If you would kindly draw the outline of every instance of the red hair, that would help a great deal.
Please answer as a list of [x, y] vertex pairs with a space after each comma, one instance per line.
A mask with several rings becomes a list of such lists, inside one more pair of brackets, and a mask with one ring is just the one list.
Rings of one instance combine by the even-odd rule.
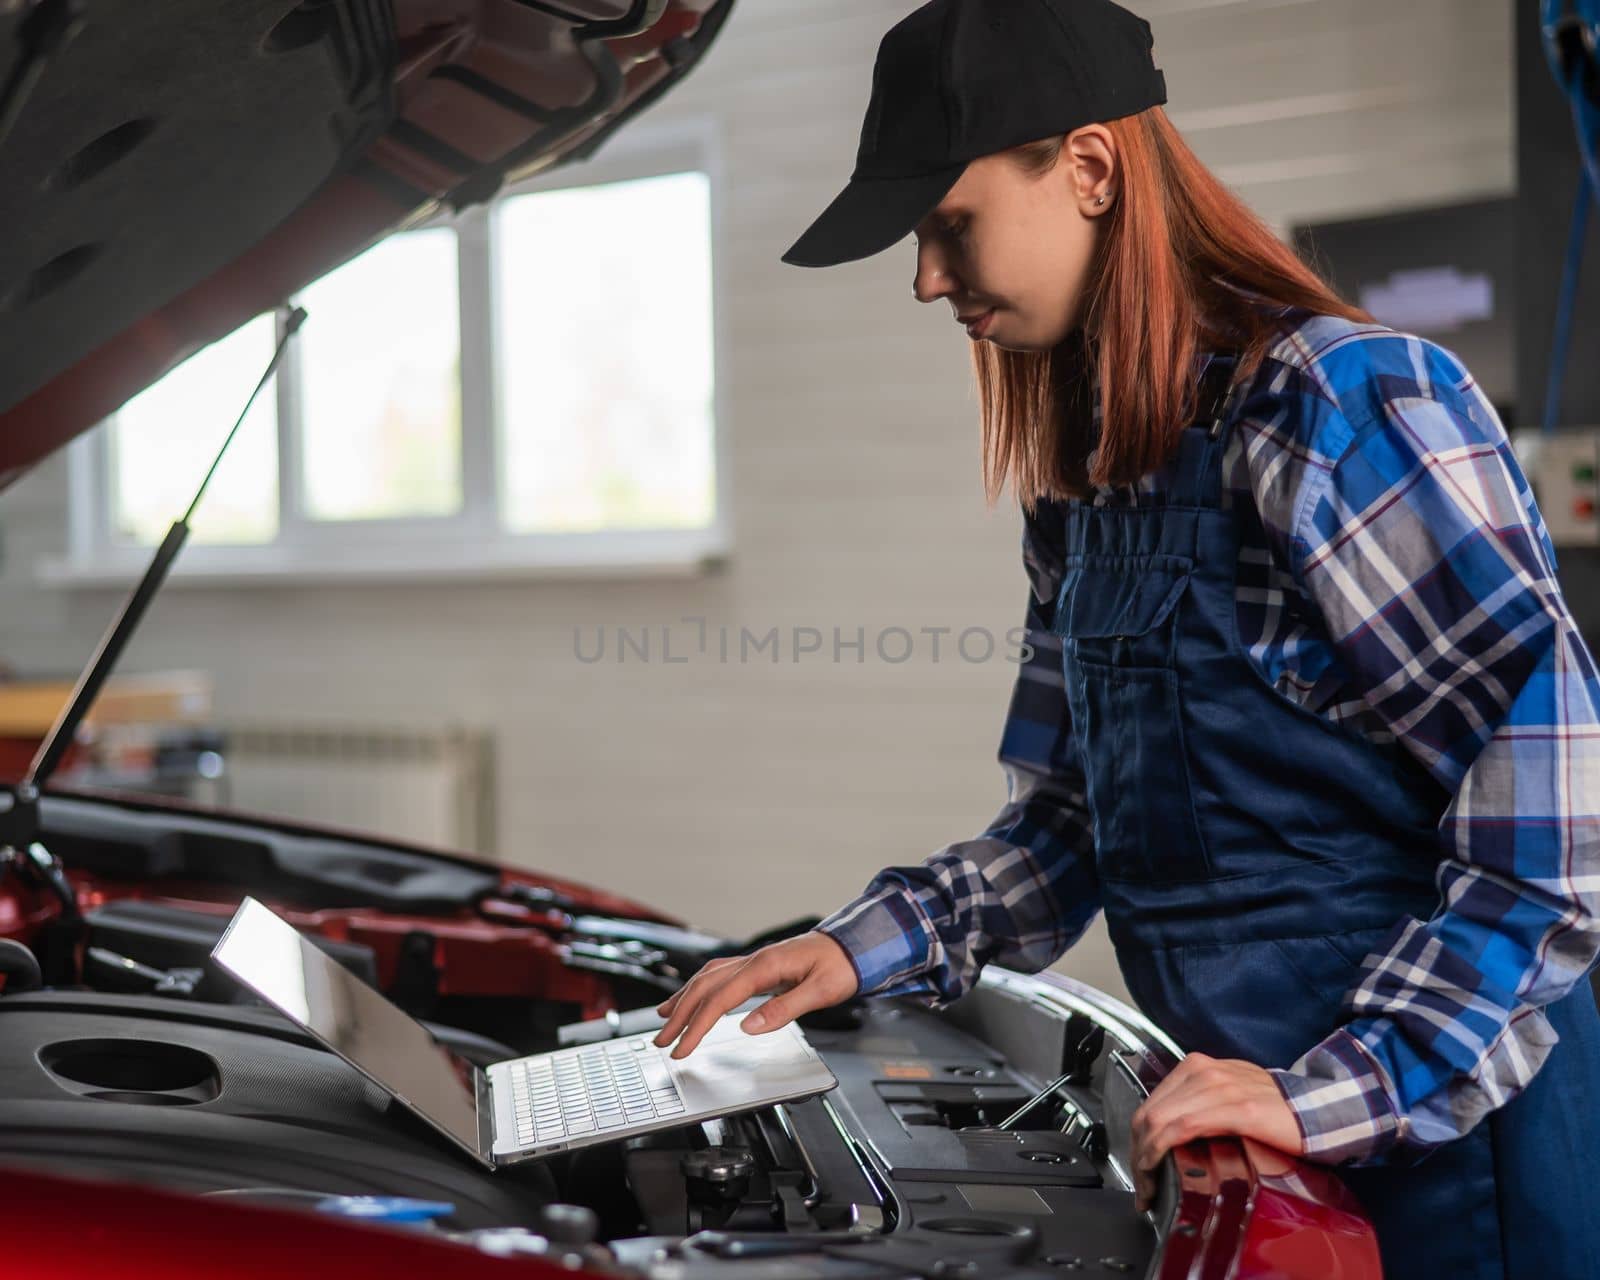
[[[1225, 347], [1241, 351], [1241, 377], [1253, 374], [1280, 331], [1275, 321], [1282, 307], [1298, 307], [1372, 324], [1373, 316], [1346, 302], [1195, 156], [1160, 106], [1106, 123], [1121, 157], [1119, 190], [1090, 269], [1081, 328], [1050, 352], [1012, 352], [975, 340], [973, 358], [981, 406], [984, 485], [991, 503], [1011, 484], [1026, 509], [1042, 498], [1088, 497], [1093, 485], [1127, 485], [1165, 462], [1197, 410], [1194, 366], [1198, 349]], [[1045, 173], [1058, 162], [1065, 138], [1061, 134], [1011, 149], [1006, 154], [1030, 173]], [[1091, 409], [1086, 402], [1088, 361], [1095, 362], [1100, 387], [1101, 431], [1091, 440]]]

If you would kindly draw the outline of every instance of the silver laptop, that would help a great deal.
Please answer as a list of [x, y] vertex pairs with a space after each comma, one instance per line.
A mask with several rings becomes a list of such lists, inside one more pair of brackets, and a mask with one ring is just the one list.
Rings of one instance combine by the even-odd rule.
[[483, 1070], [436, 1042], [423, 1026], [305, 939], [296, 929], [258, 901], [246, 897], [211, 954], [217, 964], [352, 1065], [395, 1100], [489, 1168], [826, 1092], [838, 1082], [795, 1024], [753, 1036], [738, 1029], [739, 1011], [722, 1017], [690, 1055], [679, 1061], [651, 1043], [653, 1031], [496, 1063]]

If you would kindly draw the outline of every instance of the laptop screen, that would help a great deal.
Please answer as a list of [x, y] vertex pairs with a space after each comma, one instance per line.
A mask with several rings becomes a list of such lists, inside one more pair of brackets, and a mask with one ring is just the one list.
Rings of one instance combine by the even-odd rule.
[[476, 1068], [434, 1040], [424, 1027], [308, 941], [297, 930], [258, 901], [246, 897], [211, 956], [220, 966], [415, 1112], [476, 1154], [480, 1148], [476, 1098]]

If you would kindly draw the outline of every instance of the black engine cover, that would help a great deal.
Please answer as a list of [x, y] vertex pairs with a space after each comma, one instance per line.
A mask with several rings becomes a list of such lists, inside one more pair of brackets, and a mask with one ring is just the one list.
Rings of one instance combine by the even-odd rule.
[[462, 1229], [496, 1226], [533, 1226], [538, 1209], [556, 1198], [548, 1169], [536, 1164], [490, 1174], [389, 1100], [356, 1071], [273, 1013], [258, 1009], [89, 993], [38, 992], [0, 998], [0, 1163], [41, 1165], [59, 1173], [123, 1180], [196, 1192], [242, 1191], [411, 1196], [452, 1202], [457, 1212], [442, 1224]]

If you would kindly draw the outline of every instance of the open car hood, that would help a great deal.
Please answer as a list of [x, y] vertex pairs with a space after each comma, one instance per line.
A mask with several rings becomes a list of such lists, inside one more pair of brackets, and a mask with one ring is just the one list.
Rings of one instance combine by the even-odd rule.
[[620, 124], [655, 100], [694, 65], [720, 29], [733, 0], [165, 0], [144, 6], [94, 0], [0, 0], [0, 486], [102, 418], [184, 359], [384, 237], [444, 204], [457, 207], [489, 199], [504, 182], [591, 155]]

